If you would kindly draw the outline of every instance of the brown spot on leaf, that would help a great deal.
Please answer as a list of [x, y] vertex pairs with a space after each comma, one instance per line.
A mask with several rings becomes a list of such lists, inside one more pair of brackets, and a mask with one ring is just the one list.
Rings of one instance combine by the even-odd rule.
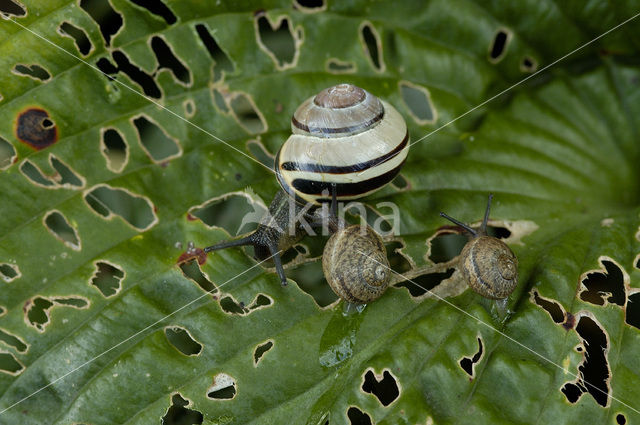
[[206, 262], [207, 256], [206, 252], [200, 248], [195, 248], [191, 249], [188, 249], [180, 255], [176, 263], [180, 265], [184, 263], [193, 259], [197, 259], [199, 265], [203, 265]]
[[567, 330], [573, 329], [574, 328], [576, 323], [576, 319], [574, 315], [572, 313], [568, 312], [567, 311], [565, 320], [562, 324], [563, 327]]
[[57, 127], [50, 118], [49, 114], [44, 109], [33, 107], [25, 110], [18, 115], [15, 128], [16, 137], [22, 142], [37, 150], [45, 149], [58, 141]]

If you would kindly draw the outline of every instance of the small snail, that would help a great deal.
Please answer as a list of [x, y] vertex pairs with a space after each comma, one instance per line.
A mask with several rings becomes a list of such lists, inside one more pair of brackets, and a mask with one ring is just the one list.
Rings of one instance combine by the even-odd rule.
[[322, 259], [323, 271], [327, 281], [336, 295], [352, 304], [365, 304], [373, 301], [380, 297], [388, 287], [391, 277], [391, 272], [382, 238], [369, 226], [352, 225], [337, 231], [331, 236], [325, 246]]
[[[208, 252], [235, 246], [253, 245], [256, 259], [262, 260], [272, 257], [282, 284], [286, 286], [287, 282], [279, 253], [290, 248], [304, 236], [309, 227], [320, 227], [327, 219], [318, 207], [322, 202], [331, 202], [331, 195], [338, 201], [353, 199], [367, 195], [383, 187], [397, 175], [408, 153], [409, 145], [407, 126], [398, 112], [390, 105], [360, 88], [350, 84], [340, 84], [326, 89], [303, 103], [296, 111], [292, 119], [292, 134], [283, 145], [276, 156], [275, 169], [278, 181], [282, 188], [275, 196], [269, 207], [268, 213], [262, 220], [255, 232], [243, 238], [223, 242], [203, 249]], [[335, 200], [332, 206], [335, 211]]]
[[465, 246], [460, 255], [460, 270], [463, 278], [474, 291], [487, 298], [498, 300], [506, 299], [514, 290], [517, 285], [518, 277], [518, 261], [516, 256], [506, 244], [499, 239], [486, 234], [487, 223], [489, 215], [492, 195], [489, 195], [485, 216], [478, 232], [467, 225], [441, 212], [440, 215], [468, 231], [474, 237]]

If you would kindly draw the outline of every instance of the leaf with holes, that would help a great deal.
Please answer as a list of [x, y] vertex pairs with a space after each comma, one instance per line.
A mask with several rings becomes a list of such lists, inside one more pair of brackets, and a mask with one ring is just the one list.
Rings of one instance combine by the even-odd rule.
[[[0, 0], [0, 424], [369, 423], [618, 423], [640, 422], [640, 192], [639, 187], [640, 69], [637, 65], [640, 21], [634, 19], [588, 45], [584, 44], [640, 12], [640, 1], [612, 2], [430, 0], [404, 3], [360, 1], [276, 0], [267, 3], [127, 0]], [[327, 237], [306, 237], [283, 255], [290, 284], [282, 288], [270, 264], [258, 265], [249, 249], [233, 248], [206, 255], [204, 247], [254, 229], [279, 186], [271, 170], [278, 149], [290, 134], [290, 118], [298, 105], [316, 92], [343, 81], [358, 85], [394, 105], [406, 119], [413, 144], [401, 174], [388, 186], [366, 199], [361, 218], [395, 233], [385, 239], [390, 266], [401, 275], [380, 299], [348, 314], [324, 281], [319, 259]], [[489, 192], [495, 194], [488, 232], [503, 239], [519, 257], [519, 285], [506, 303], [511, 312], [501, 321], [490, 303], [466, 288], [454, 260], [467, 240], [461, 229], [440, 218], [439, 210], [476, 227], [481, 221]]]

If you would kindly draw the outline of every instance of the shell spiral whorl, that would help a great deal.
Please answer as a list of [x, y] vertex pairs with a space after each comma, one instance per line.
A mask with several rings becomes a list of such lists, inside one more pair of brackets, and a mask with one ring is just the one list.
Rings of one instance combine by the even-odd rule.
[[388, 103], [379, 99], [363, 89], [350, 84], [341, 84], [328, 88], [308, 99], [297, 109], [292, 118], [292, 134], [282, 146], [276, 157], [276, 171], [279, 183], [287, 193], [301, 202], [317, 203], [328, 201], [327, 194], [332, 183], [336, 183], [337, 197], [340, 201], [362, 197], [379, 189], [395, 177], [403, 164], [409, 150], [409, 141], [406, 123], [397, 111]]

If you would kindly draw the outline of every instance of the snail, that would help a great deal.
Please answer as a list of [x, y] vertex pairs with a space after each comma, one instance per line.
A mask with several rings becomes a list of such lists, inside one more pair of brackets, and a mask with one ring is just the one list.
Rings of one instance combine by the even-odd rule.
[[382, 239], [370, 226], [351, 225], [340, 229], [330, 237], [325, 246], [322, 259], [323, 272], [328, 283], [336, 295], [352, 304], [365, 304], [376, 300], [385, 292], [391, 279], [391, 271]]
[[410, 146], [406, 122], [392, 106], [372, 95], [363, 89], [350, 84], [339, 84], [323, 90], [307, 100], [297, 109], [292, 118], [292, 134], [285, 142], [276, 155], [275, 168], [277, 179], [282, 189], [276, 193], [267, 213], [253, 233], [239, 239], [222, 242], [204, 249], [206, 253], [230, 247], [253, 245], [256, 259], [263, 260], [272, 257], [277, 272], [283, 286], [288, 284], [279, 254], [290, 248], [314, 227], [320, 227], [328, 221], [334, 231], [338, 228], [335, 221], [318, 206], [331, 201], [335, 219], [336, 202], [354, 199], [370, 194], [389, 183], [397, 174], [405, 161]]
[[481, 228], [478, 231], [463, 223], [441, 212], [440, 215], [461, 227], [471, 234], [473, 238], [464, 246], [459, 258], [460, 271], [466, 283], [476, 292], [486, 298], [497, 300], [505, 300], [514, 290], [517, 285], [518, 277], [518, 261], [516, 256], [506, 244], [496, 237], [488, 236], [486, 232], [492, 197], [490, 194]]

